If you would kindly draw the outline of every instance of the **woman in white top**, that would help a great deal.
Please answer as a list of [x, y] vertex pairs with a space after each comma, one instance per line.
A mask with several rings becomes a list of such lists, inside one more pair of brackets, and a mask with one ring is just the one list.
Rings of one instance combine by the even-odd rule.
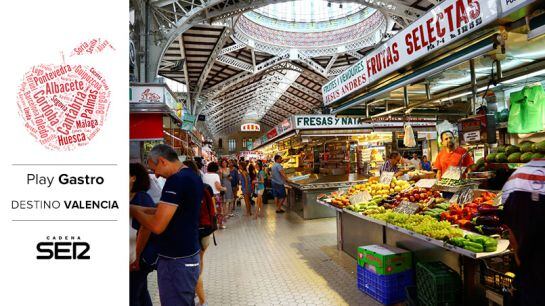
[[221, 193], [225, 191], [225, 187], [222, 187], [220, 177], [218, 173], [219, 167], [216, 162], [210, 162], [207, 167], [207, 172], [203, 176], [203, 182], [211, 187], [213, 191], [213, 195], [216, 205], [217, 218], [218, 222], [218, 227], [225, 230], [226, 226], [224, 224], [224, 218], [222, 206], [222, 197]]

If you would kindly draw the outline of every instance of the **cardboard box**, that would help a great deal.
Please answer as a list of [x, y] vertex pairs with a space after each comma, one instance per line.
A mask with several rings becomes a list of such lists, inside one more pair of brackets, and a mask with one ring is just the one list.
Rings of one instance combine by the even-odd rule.
[[412, 268], [412, 256], [411, 252], [403, 249], [382, 244], [384, 245], [371, 245], [358, 247], [358, 256], [357, 260], [359, 265], [368, 269], [379, 275], [388, 275], [406, 271], [407, 270]]

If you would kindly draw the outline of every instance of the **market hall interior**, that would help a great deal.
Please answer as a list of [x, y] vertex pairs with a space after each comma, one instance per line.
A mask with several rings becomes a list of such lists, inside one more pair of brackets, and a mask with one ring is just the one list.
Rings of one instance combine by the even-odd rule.
[[[199, 269], [189, 278], [189, 268], [167, 281], [164, 265], [183, 259], [165, 256], [165, 233], [152, 233], [147, 243], [134, 242], [138, 265], [131, 261], [131, 305], [179, 305], [178, 298], [192, 305], [403, 305], [536, 305], [542, 302], [544, 266], [538, 257], [542, 249], [527, 238], [540, 236], [537, 222], [544, 214], [545, 193], [545, 7], [543, 1], [449, 0], [387, 0], [375, 1], [309, 0], [249, 1], [227, 0], [130, 0], [130, 163], [142, 165], [150, 180], [150, 189], [145, 191], [159, 211], [169, 201], [179, 201], [170, 229], [185, 217], [183, 208], [193, 193], [175, 199], [168, 197], [174, 176], [198, 175], [206, 188], [202, 199], [199, 226]], [[158, 265], [149, 264], [141, 257], [157, 243]], [[141, 217], [136, 199], [131, 207], [131, 217], [139, 221]], [[161, 172], [164, 165], [181, 168], [180, 173]], [[145, 219], [137, 233], [142, 234], [150, 224]]]

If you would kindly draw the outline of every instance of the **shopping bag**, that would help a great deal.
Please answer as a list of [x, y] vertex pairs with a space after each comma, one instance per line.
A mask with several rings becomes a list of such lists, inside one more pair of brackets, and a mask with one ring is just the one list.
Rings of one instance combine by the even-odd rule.
[[539, 132], [545, 130], [545, 92], [540, 84], [534, 84], [536, 85], [527, 86], [518, 92], [514, 92], [510, 94], [510, 105], [508, 125], [508, 132], [511, 133], [523, 134]]
[[524, 133], [533, 133], [541, 131], [544, 129], [544, 120], [543, 120], [545, 100], [545, 93], [542, 86], [540, 84], [527, 87], [523, 89], [525, 100], [521, 107], [524, 119]]
[[510, 105], [509, 109], [508, 128], [508, 133], [523, 133], [522, 110], [522, 105], [524, 102], [524, 96], [522, 91], [517, 92], [512, 92], [510, 95]]
[[404, 146], [409, 147], [415, 147], [416, 145], [416, 143], [413, 130], [411, 126], [407, 123], [404, 127]]

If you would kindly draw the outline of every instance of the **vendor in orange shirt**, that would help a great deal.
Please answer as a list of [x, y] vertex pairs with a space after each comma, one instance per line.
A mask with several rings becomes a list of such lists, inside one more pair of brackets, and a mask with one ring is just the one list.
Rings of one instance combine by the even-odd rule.
[[460, 165], [460, 161], [463, 155], [467, 153], [467, 150], [461, 147], [456, 147], [454, 136], [453, 132], [449, 131], [443, 131], [440, 136], [442, 147], [443, 147], [436, 158], [434, 165], [434, 167], [438, 169], [437, 174], [437, 179], [440, 179], [450, 166], [454, 166], [456, 167], [460, 166], [464, 167], [468, 167], [474, 163], [474, 162], [469, 154], [465, 155], [463, 162]]

